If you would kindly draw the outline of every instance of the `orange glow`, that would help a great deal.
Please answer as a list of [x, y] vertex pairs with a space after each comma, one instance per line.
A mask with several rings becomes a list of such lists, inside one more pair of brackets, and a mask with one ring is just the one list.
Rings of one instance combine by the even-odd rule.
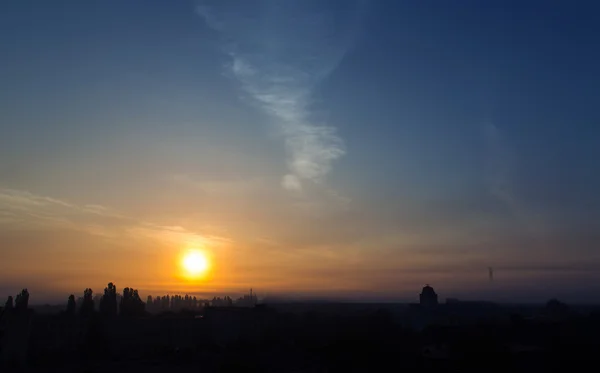
[[198, 279], [203, 277], [207, 274], [210, 269], [210, 261], [207, 256], [203, 251], [197, 250], [190, 250], [184, 254], [181, 261], [181, 266], [184, 272], [185, 277], [189, 279]]

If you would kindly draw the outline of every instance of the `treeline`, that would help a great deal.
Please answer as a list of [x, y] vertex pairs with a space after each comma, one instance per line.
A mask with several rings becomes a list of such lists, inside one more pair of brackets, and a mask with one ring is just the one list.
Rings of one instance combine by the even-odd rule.
[[[104, 316], [109, 317], [123, 316], [126, 317], [137, 317], [145, 315], [145, 304], [141, 299], [137, 289], [125, 287], [121, 296], [117, 291], [116, 285], [111, 282], [106, 287], [103, 294], [99, 299], [94, 297], [94, 291], [90, 288], [86, 288], [83, 292], [83, 296], [77, 302], [75, 295], [71, 294], [68, 298], [65, 314], [71, 315], [90, 316], [97, 312], [96, 301], [99, 302], [98, 312]], [[27, 289], [23, 289], [15, 298], [9, 296], [4, 305], [3, 312], [11, 312], [11, 310], [27, 310], [30, 296]]]
[[158, 296], [154, 298], [150, 295], [147, 298], [146, 306], [148, 311], [153, 312], [177, 311], [185, 309], [190, 310], [198, 309], [204, 307], [209, 304], [209, 300], [199, 299], [194, 296], [190, 296], [186, 294], [185, 296], [179, 295], [170, 295]]
[[8, 296], [7, 300], [4, 307], [3, 311], [9, 311], [14, 309], [19, 310], [26, 310], [28, 307], [29, 297], [29, 293], [27, 289], [23, 289], [20, 293], [16, 295], [16, 299], [14, 301], [12, 296]]
[[182, 310], [195, 310], [210, 306], [217, 307], [252, 307], [258, 303], [257, 295], [246, 295], [235, 300], [228, 296], [222, 297], [214, 297], [211, 299], [199, 299], [195, 296], [191, 296], [186, 294], [187, 295], [170, 295], [158, 296], [154, 298], [150, 295], [147, 297], [146, 306], [146, 310], [150, 312], [164, 312], [169, 311], [176, 312]]
[[[137, 289], [125, 287], [119, 301], [118, 297], [116, 285], [110, 282], [104, 290], [104, 294], [100, 297], [99, 313], [108, 318], [119, 316], [126, 317], [140, 317], [145, 315], [145, 304], [140, 297]], [[93, 315], [96, 311], [93, 289], [87, 287], [83, 293], [83, 297], [78, 311], [79, 315], [86, 317]], [[70, 295], [68, 299], [66, 314], [75, 314], [77, 311], [77, 306], [74, 295]]]
[[[258, 300], [255, 294], [245, 295], [235, 300], [228, 296], [209, 299], [200, 299], [195, 296], [187, 295], [168, 295], [153, 297], [149, 295], [146, 302], [142, 302], [137, 289], [126, 287], [119, 293], [115, 284], [110, 282], [105, 288], [102, 294], [95, 294], [91, 288], [86, 288], [83, 292], [83, 296], [77, 297], [73, 294], [69, 295], [65, 312], [68, 315], [79, 315], [85, 317], [97, 314], [110, 318], [119, 316], [128, 317], [141, 317], [148, 313], [173, 312], [184, 310], [195, 311], [209, 306], [218, 307], [252, 307], [257, 304]], [[28, 309], [29, 293], [27, 289], [23, 289], [15, 298], [9, 296], [2, 310], [7, 311], [14, 309]]]

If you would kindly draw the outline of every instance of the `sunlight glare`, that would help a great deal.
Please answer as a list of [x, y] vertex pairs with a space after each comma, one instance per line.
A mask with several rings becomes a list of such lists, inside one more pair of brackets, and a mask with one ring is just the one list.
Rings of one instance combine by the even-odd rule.
[[201, 252], [196, 250], [192, 250], [183, 257], [182, 264], [183, 267], [187, 273], [188, 276], [194, 278], [200, 277], [206, 273], [209, 267], [209, 262], [205, 254]]

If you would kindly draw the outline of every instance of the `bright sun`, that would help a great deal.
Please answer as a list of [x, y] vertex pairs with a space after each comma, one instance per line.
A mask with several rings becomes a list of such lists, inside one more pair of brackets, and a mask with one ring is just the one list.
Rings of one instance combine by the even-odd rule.
[[209, 262], [205, 254], [199, 251], [194, 250], [187, 253], [183, 258], [182, 263], [183, 267], [189, 276], [193, 277], [197, 277], [205, 274], [209, 266]]

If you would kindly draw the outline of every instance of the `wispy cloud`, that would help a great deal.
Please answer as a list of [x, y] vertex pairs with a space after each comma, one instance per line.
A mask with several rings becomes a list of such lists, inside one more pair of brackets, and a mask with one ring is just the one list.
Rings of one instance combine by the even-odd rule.
[[484, 131], [487, 153], [486, 177], [490, 193], [509, 208], [519, 224], [524, 226], [529, 232], [535, 235], [543, 234], [545, 230], [545, 224], [538, 215], [533, 212], [525, 202], [521, 200], [515, 192], [515, 182], [516, 152], [509, 145], [501, 130], [495, 124], [489, 123], [484, 126]]
[[108, 207], [95, 204], [79, 205], [51, 197], [34, 194], [27, 191], [0, 188], [0, 226], [32, 229], [32, 227], [72, 229], [107, 238], [121, 239], [125, 236], [136, 238], [148, 238], [170, 243], [177, 243], [181, 245], [202, 245], [210, 243], [212, 245], [225, 242], [225, 238], [188, 230], [180, 226], [167, 226], [134, 218]]
[[311, 106], [315, 87], [337, 67], [348, 47], [347, 35], [338, 32], [333, 14], [322, 7], [312, 7], [310, 2], [282, 2], [273, 0], [253, 3], [251, 7], [240, 6], [230, 9], [222, 2], [210, 4], [207, 0], [197, 7], [197, 13], [205, 19], [208, 25], [219, 32], [224, 40], [223, 49], [231, 58], [231, 63], [226, 67], [240, 84], [242, 89], [256, 104], [273, 118], [278, 131], [284, 140], [287, 153], [288, 174], [283, 176], [281, 184], [287, 190], [302, 191], [305, 183], [321, 183], [332, 168], [333, 162], [345, 154], [344, 142], [334, 127], [316, 123], [311, 117]]

